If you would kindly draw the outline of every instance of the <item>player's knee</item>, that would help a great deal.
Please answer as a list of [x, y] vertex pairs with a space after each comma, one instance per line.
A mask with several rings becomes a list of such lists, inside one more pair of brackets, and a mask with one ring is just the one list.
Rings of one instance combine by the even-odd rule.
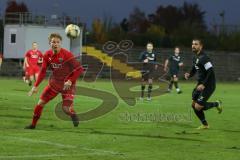
[[143, 82], [142, 81], [141, 86], [145, 86], [146, 84], [147, 83]]
[[197, 103], [195, 103], [195, 108], [198, 112], [199, 111], [203, 109], [203, 106]]
[[178, 80], [178, 78], [176, 76], [174, 79], [174, 82], [177, 82]]
[[197, 102], [193, 101], [192, 100], [192, 105], [191, 105], [194, 110], [195, 108], [195, 103]]

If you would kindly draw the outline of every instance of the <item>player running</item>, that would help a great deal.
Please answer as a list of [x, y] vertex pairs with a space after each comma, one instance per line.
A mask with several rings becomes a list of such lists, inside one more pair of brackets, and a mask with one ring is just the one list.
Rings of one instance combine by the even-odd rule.
[[29, 81], [25, 81], [29, 84], [30, 87], [32, 83], [32, 82], [37, 79], [40, 69], [40, 68], [39, 64], [42, 63], [42, 58], [43, 56], [41, 51], [39, 50], [38, 49], [38, 44], [35, 42], [33, 42], [32, 45], [32, 49], [27, 51], [25, 55], [23, 66], [23, 70], [25, 71], [25, 77], [29, 77]]
[[150, 101], [151, 99], [152, 83], [153, 83], [154, 71], [155, 70], [157, 69], [156, 58], [156, 54], [153, 50], [153, 45], [150, 41], [148, 44], [147, 42], [146, 48], [147, 50], [141, 53], [139, 58], [140, 62], [143, 62], [142, 77], [141, 91], [141, 95], [140, 100], [143, 100], [144, 96], [145, 86], [147, 82], [148, 84], [148, 91], [147, 100]]
[[215, 75], [213, 67], [213, 65], [210, 59], [203, 51], [203, 45], [201, 40], [199, 39], [194, 39], [192, 42], [192, 51], [196, 54], [193, 60], [193, 65], [192, 69], [189, 73], [185, 73], [185, 78], [188, 79], [193, 76], [197, 73], [198, 73], [198, 82], [192, 93], [192, 98], [193, 102], [192, 103], [192, 107], [196, 115], [200, 120], [202, 124], [201, 126], [196, 129], [208, 129], [209, 127], [208, 123], [205, 118], [204, 111], [205, 111], [214, 107], [218, 110], [218, 113], [221, 113], [222, 111], [221, 101], [211, 102], [207, 102], [207, 101], [213, 93], [215, 89], [216, 85]]
[[61, 93], [62, 97], [62, 107], [64, 112], [71, 117], [74, 126], [77, 127], [79, 123], [79, 119], [73, 109], [73, 102], [75, 90], [76, 82], [78, 78], [83, 71], [83, 69], [79, 62], [74, 58], [71, 52], [63, 48], [61, 48], [61, 44], [62, 38], [58, 33], [52, 33], [49, 37], [49, 42], [51, 49], [46, 52], [43, 57], [43, 61], [42, 68], [36, 81], [33, 87], [29, 92], [29, 96], [37, 92], [37, 88], [44, 78], [45, 77], [47, 68], [50, 68], [53, 74], [50, 76], [49, 83], [45, 88], [41, 95], [37, 105], [35, 107], [32, 122], [30, 125], [25, 127], [27, 129], [34, 129], [41, 115], [43, 109], [46, 104], [60, 93]]
[[179, 54], [180, 54], [180, 49], [179, 47], [175, 47], [174, 53], [175, 54], [171, 56], [165, 61], [164, 70], [166, 73], [168, 69], [168, 64], [169, 66], [169, 73], [171, 78], [170, 81], [168, 89], [168, 92], [171, 92], [173, 84], [174, 84], [175, 87], [178, 94], [181, 94], [182, 92], [179, 87], [178, 84], [178, 75], [180, 67], [183, 66], [183, 63], [181, 58]]

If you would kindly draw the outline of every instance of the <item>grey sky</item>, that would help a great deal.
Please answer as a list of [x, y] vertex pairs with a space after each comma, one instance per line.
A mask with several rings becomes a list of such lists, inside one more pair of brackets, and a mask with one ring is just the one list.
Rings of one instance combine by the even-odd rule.
[[[138, 7], [142, 10], [146, 12], [147, 14], [152, 13], [156, 10], [157, 6], [162, 5], [167, 5], [171, 4], [172, 5], [181, 6], [184, 2], [184, 0], [18, 0], [16, 1], [21, 1], [25, 2], [31, 11], [41, 13], [50, 14], [55, 12], [56, 9], [58, 13], [66, 12], [69, 15], [82, 17], [83, 20], [89, 23], [95, 18], [102, 18], [104, 14], [107, 15], [112, 16], [117, 23], [125, 17], [127, 17], [134, 7]], [[206, 11], [205, 19], [208, 26], [214, 19], [216, 23], [220, 23], [220, 19], [219, 14], [224, 9], [226, 13], [225, 16], [225, 20], [226, 24], [236, 24], [240, 25], [240, 0], [227, 0], [229, 1], [223, 0], [185, 0], [186, 2], [194, 2], [198, 3], [203, 10]], [[1, 14], [4, 10], [6, 5], [7, 0], [0, 0], [0, 4]]]

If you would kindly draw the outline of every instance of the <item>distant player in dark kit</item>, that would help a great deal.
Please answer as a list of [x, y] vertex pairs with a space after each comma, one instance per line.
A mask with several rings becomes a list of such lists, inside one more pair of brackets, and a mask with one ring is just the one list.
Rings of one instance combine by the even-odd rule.
[[37, 92], [37, 88], [42, 81], [46, 75], [47, 68], [51, 69], [52, 73], [50, 77], [48, 85], [45, 88], [41, 95], [37, 105], [35, 107], [33, 115], [32, 122], [29, 126], [25, 127], [27, 129], [34, 129], [41, 115], [43, 108], [48, 102], [54, 98], [61, 92], [62, 98], [62, 108], [65, 113], [71, 117], [74, 126], [77, 127], [79, 123], [79, 119], [74, 110], [73, 109], [73, 104], [74, 96], [75, 92], [76, 82], [78, 78], [83, 71], [83, 69], [79, 62], [75, 58], [71, 52], [61, 47], [62, 37], [57, 33], [52, 33], [49, 37], [49, 42], [51, 49], [46, 52], [43, 57], [43, 62], [41, 70], [33, 87], [29, 93], [29, 96]]
[[195, 54], [195, 56], [193, 60], [193, 65], [192, 69], [189, 73], [185, 73], [185, 78], [188, 79], [193, 76], [194, 76], [196, 72], [198, 75], [198, 82], [192, 93], [192, 107], [196, 115], [200, 120], [202, 124], [198, 129], [208, 129], [209, 127], [208, 122], [207, 122], [205, 117], [204, 112], [205, 111], [214, 107], [218, 110], [219, 113], [223, 112], [222, 111], [221, 101], [211, 102], [207, 102], [210, 97], [213, 93], [216, 87], [215, 73], [214, 72], [213, 65], [208, 55], [203, 52], [203, 44], [201, 40], [199, 39], [194, 39], [192, 42], [192, 50]]
[[147, 100], [150, 101], [151, 99], [152, 85], [154, 76], [154, 72], [157, 68], [156, 58], [156, 54], [153, 50], [153, 45], [150, 41], [146, 46], [146, 51], [145, 51], [140, 54], [139, 61], [143, 63], [142, 72], [142, 76], [141, 91], [141, 95], [140, 100], [143, 100], [144, 96], [144, 93], [146, 84], [148, 84], [148, 91]]
[[171, 92], [173, 84], [174, 84], [175, 87], [178, 94], [182, 93], [182, 92], [179, 87], [178, 84], [178, 77], [179, 69], [182, 65], [183, 66], [182, 58], [180, 56], [180, 49], [179, 47], [175, 47], [174, 53], [175, 54], [171, 56], [165, 61], [164, 70], [166, 73], [168, 70], [168, 65], [169, 67], [169, 73], [171, 78], [170, 81], [168, 89], [168, 92]]

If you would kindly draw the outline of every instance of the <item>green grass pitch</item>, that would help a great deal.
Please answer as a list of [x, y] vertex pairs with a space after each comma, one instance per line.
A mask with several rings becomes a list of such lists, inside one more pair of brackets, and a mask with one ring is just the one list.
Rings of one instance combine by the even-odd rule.
[[[205, 114], [210, 125], [210, 129], [200, 131], [195, 129], [200, 123], [191, 110], [191, 93], [194, 83], [179, 83], [184, 94], [178, 95], [174, 92], [153, 98], [151, 102], [144, 101], [142, 102], [138, 101], [134, 107], [129, 106], [121, 100], [119, 100], [118, 106], [111, 112], [98, 118], [86, 122], [82, 122], [78, 128], [74, 128], [71, 122], [58, 119], [55, 115], [54, 108], [55, 104], [61, 100], [60, 95], [46, 106], [36, 129], [34, 130], [24, 130], [23, 128], [31, 122], [33, 107], [37, 103], [39, 95], [47, 82], [46, 81], [40, 86], [38, 94], [31, 97], [26, 96], [31, 87], [26, 85], [19, 79], [0, 79], [0, 160], [16, 159], [45, 160], [70, 160], [146, 160], [155, 160], [159, 159], [178, 160], [184, 159], [185, 160], [239, 160], [240, 154], [240, 107], [239, 105], [240, 83], [218, 83], [215, 93], [210, 100], [222, 99], [224, 108], [223, 113], [219, 115], [215, 109], [210, 110]], [[75, 109], [79, 112], [85, 112], [101, 104], [101, 100], [83, 96], [76, 96], [75, 101]], [[117, 94], [109, 81], [103, 80], [95, 83], [79, 82], [78, 85], [106, 91], [117, 96]], [[159, 118], [150, 117], [157, 114]]]

